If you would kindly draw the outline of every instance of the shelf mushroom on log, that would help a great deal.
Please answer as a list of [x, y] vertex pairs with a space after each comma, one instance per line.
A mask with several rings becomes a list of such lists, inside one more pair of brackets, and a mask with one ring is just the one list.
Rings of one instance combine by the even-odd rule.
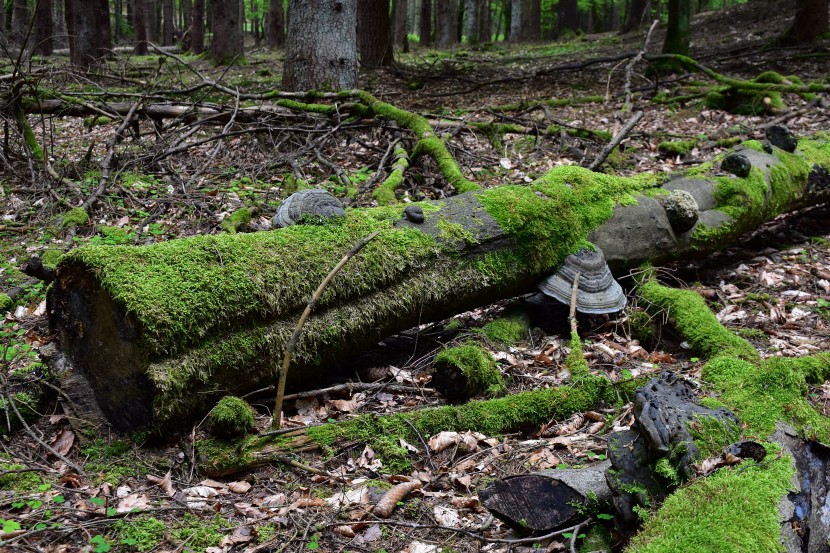
[[[47, 302], [50, 322], [63, 351], [51, 363], [62, 366], [74, 385], [66, 388], [81, 417], [123, 430], [170, 425], [201, 413], [215, 399], [229, 394], [242, 395], [275, 382], [278, 362], [300, 314], [314, 289], [343, 255], [368, 234], [379, 230], [377, 237], [339, 273], [320, 300], [297, 345], [289, 381], [294, 388], [313, 385], [337, 361], [397, 331], [532, 290], [587, 239], [602, 250], [612, 271], [718, 248], [781, 213], [830, 200], [827, 172], [830, 167], [830, 145], [827, 140], [801, 140], [795, 154], [776, 149], [769, 155], [758, 142], [748, 142], [737, 149], [753, 166], [745, 179], [721, 174], [717, 161], [665, 182], [657, 174], [624, 179], [575, 167], [558, 167], [527, 186], [507, 185], [422, 204], [423, 220], [405, 217], [403, 206], [348, 210], [337, 221], [321, 225], [294, 225], [273, 231], [247, 234], [198, 236], [143, 246], [85, 246], [69, 252], [58, 265]], [[673, 227], [659, 198], [675, 190], [686, 190], [699, 206], [699, 218], [692, 228], [682, 233]]]

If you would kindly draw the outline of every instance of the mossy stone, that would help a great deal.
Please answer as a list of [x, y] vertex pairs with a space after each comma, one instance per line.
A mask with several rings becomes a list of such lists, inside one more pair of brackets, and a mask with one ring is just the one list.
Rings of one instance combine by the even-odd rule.
[[89, 215], [81, 206], [70, 210], [63, 216], [62, 223], [62, 228], [67, 228], [71, 226], [81, 226], [87, 224], [89, 221]]
[[721, 170], [731, 173], [740, 178], [745, 178], [749, 176], [752, 166], [748, 157], [742, 154], [737, 153], [733, 153], [724, 158], [721, 164]]
[[433, 379], [434, 386], [440, 390], [450, 399], [468, 398], [485, 392], [490, 396], [496, 396], [502, 394], [505, 389], [504, 381], [492, 355], [474, 342], [468, 342], [460, 346], [443, 349], [435, 358], [436, 373]]
[[694, 198], [690, 193], [683, 190], [673, 190], [663, 201], [663, 206], [666, 212], [667, 217], [672, 227], [676, 232], [681, 233], [686, 232], [694, 227], [699, 217], [699, 210], [698, 205]]
[[798, 140], [792, 131], [783, 125], [772, 125], [766, 129], [765, 134], [768, 141], [773, 145], [787, 152], [791, 153], [795, 151], [798, 144]]

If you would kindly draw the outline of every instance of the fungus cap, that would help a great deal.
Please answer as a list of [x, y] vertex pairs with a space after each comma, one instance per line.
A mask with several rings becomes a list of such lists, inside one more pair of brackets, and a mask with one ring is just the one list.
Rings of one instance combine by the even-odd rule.
[[273, 227], [284, 227], [296, 224], [307, 223], [318, 224], [330, 218], [337, 217], [343, 217], [345, 213], [342, 203], [327, 191], [323, 189], [305, 189], [297, 192], [288, 197], [278, 210], [272, 221]]
[[626, 306], [626, 297], [620, 285], [613, 277], [609, 269], [602, 252], [598, 247], [594, 250], [583, 248], [576, 252], [566, 257], [558, 271], [540, 283], [539, 287], [542, 292], [566, 304], [570, 305], [574, 277], [579, 272], [579, 280], [577, 289], [576, 310], [583, 313], [600, 314], [618, 312]]

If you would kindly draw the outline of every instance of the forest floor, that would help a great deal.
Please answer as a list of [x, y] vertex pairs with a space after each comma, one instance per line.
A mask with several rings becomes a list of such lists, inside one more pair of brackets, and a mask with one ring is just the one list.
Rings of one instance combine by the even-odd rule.
[[[505, 436], [444, 436], [446, 450], [428, 435], [410, 447], [410, 465], [389, 467], [368, 446], [354, 444], [298, 457], [319, 474], [286, 465], [269, 465], [222, 482], [205, 479], [193, 464], [193, 443], [208, 432], [201, 420], [175, 434], [148, 442], [144, 434], [76, 436], [55, 398], [27, 430], [11, 431], [0, 443], [0, 551], [408, 551], [504, 551], [531, 547], [479, 505], [476, 493], [489, 482], [513, 474], [564, 466], [580, 466], [605, 457], [605, 432], [632, 424], [631, 405], [614, 405]], [[191, 127], [186, 120], [141, 121], [139, 134], [119, 144], [119, 167], [85, 223], [64, 226], [64, 214], [94, 193], [101, 176], [98, 166], [119, 122], [88, 126], [80, 117], [31, 116], [31, 122], [55, 169], [74, 184], [56, 186], [23, 150], [11, 119], [0, 171], [3, 198], [0, 213], [0, 292], [22, 287], [0, 326], [4, 375], [39, 362], [39, 350], [52, 340], [45, 319], [45, 286], [20, 272], [30, 256], [87, 244], [147, 243], [198, 234], [223, 232], [222, 221], [243, 206], [255, 211], [244, 231], [264, 230], [294, 180], [326, 188], [353, 207], [373, 205], [372, 188], [389, 170], [379, 161], [402, 132], [392, 125], [363, 121], [343, 123], [324, 116], [275, 109], [271, 119], [225, 127], [226, 136], [173, 154], [174, 147], [221, 133], [224, 127]], [[443, 52], [419, 50], [399, 55], [395, 68], [361, 74], [360, 86], [384, 101], [422, 114], [451, 134], [447, 143], [466, 177], [486, 187], [529, 182], [558, 164], [589, 164], [608, 140], [595, 132], [614, 133], [629, 115], [622, 113], [626, 62], [613, 57], [642, 48], [645, 33], [591, 35], [566, 42], [514, 46], [499, 44]], [[724, 324], [752, 342], [764, 356], [798, 356], [830, 349], [830, 206], [821, 206], [778, 218], [731, 247], [702, 259], [687, 259], [660, 269], [669, 278], [702, 294]], [[619, 175], [678, 172], [728, 149], [723, 139], [763, 138], [763, 125], [782, 120], [800, 137], [830, 128], [830, 98], [783, 95], [784, 104], [755, 115], [740, 115], [704, 106], [702, 95], [715, 84], [702, 74], [674, 75], [655, 82], [643, 61], [633, 71], [634, 106], [646, 115], [602, 170]], [[443, 403], [429, 387], [429, 370], [436, 351], [471, 335], [503, 310], [500, 303], [402, 333], [384, 347], [346, 363], [341, 375], [354, 370], [413, 388], [413, 392], [322, 393], [286, 404], [286, 424], [298, 426], [345, 419], [360, 413], [384, 413]], [[182, 56], [189, 68], [169, 56], [116, 57], [97, 75], [74, 74], [64, 59], [35, 60], [23, 68], [36, 88], [59, 90], [89, 103], [144, 100], [170, 103], [175, 92], [201, 82], [191, 69], [246, 94], [270, 91], [280, 79], [282, 54], [252, 47], [243, 67], [215, 68], [194, 57]], [[692, 57], [723, 75], [749, 80], [768, 70], [809, 80], [827, 78], [828, 43], [811, 48], [773, 46], [789, 25], [790, 2], [769, 0], [694, 17]], [[631, 327], [632, 304], [618, 316], [579, 319], [590, 369], [618, 381], [670, 369], [698, 382], [701, 364], [671, 330], [654, 321], [655, 334]], [[509, 381], [509, 393], [558, 385], [568, 379], [563, 367], [569, 344], [567, 322], [562, 318], [535, 327], [525, 340], [507, 347], [484, 341]], [[432, 162], [418, 162], [407, 173], [402, 201], [442, 198], [453, 193]], [[419, 479], [424, 486], [402, 501], [390, 520], [366, 516], [377, 495], [404, 476]], [[474, 122], [513, 123], [527, 131], [494, 137], [474, 131]], [[236, 113], [234, 98], [207, 88], [198, 99]], [[830, 416], [830, 384], [809, 392], [816, 407]], [[254, 398], [260, 430], [269, 427], [271, 397]], [[566, 551], [574, 545], [562, 535], [537, 545], [544, 551]], [[81, 469], [82, 475], [45, 450], [37, 440], [44, 440]], [[267, 100], [238, 100], [240, 107], [274, 108]], [[649, 52], [657, 52], [663, 40], [659, 31], [652, 36]], [[523, 102], [563, 100], [530, 110]], [[686, 141], [683, 153], [660, 144]], [[347, 184], [334, 173], [333, 163], [351, 177]], [[5, 400], [7, 423], [16, 418]], [[536, 132], [557, 124], [562, 132]]]

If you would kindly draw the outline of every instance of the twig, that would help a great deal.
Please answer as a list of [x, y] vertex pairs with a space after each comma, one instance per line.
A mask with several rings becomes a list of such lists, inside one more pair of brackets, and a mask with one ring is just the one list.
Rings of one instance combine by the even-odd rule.
[[273, 415], [272, 428], [279, 428], [288, 369], [290, 365], [291, 357], [298, 341], [304, 324], [326, 287], [347, 262], [380, 232], [375, 231], [364, 238], [353, 247], [330, 272], [321, 283], [310, 299], [297, 324], [293, 334], [287, 345], [278, 382], [277, 393]]
[[590, 517], [585, 520], [579, 523], [573, 527], [572, 534], [570, 541], [569, 547], [570, 553], [577, 553], [575, 545], [576, 545], [576, 540], [578, 536], [580, 527], [589, 524], [592, 520]]
[[637, 111], [620, 131], [616, 134], [608, 145], [606, 145], [597, 157], [588, 167], [589, 170], [595, 171], [601, 166], [613, 151], [627, 136], [643, 117], [643, 111]]
[[[319, 396], [324, 394], [335, 393], [345, 391], [349, 392], [374, 390], [380, 388], [391, 393], [435, 393], [435, 390], [431, 388], [422, 388], [411, 386], [398, 385], [381, 382], [373, 382], [369, 383], [357, 382], [350, 382], [316, 390], [311, 390], [285, 395], [283, 399], [285, 401]], [[272, 386], [259, 391], [269, 391], [274, 388]]]
[[69, 467], [76, 471], [77, 475], [85, 475], [84, 471], [78, 466], [73, 463], [67, 458], [41, 439], [31, 428], [17, 408], [16, 404], [12, 398], [12, 394], [8, 393], [8, 384], [5, 376], [0, 373], [0, 378], [4, 389], [3, 394], [5, 397], [7, 404], [11, 406], [16, 416], [17, 416], [25, 430], [32, 438], [56, 457]]
[[631, 87], [631, 79], [634, 66], [642, 59], [646, 52], [653, 32], [659, 22], [659, 19], [655, 19], [648, 31], [644, 40], [643, 47], [634, 58], [632, 58], [626, 66], [625, 73], [625, 83], [624, 87], [625, 93], [625, 102], [621, 111], [626, 113], [631, 111], [631, 98], [632, 94]]
[[577, 332], [576, 307], [577, 301], [578, 285], [580, 277], [580, 272], [577, 271], [574, 276], [571, 297], [569, 315], [569, 320], [572, 334]]

